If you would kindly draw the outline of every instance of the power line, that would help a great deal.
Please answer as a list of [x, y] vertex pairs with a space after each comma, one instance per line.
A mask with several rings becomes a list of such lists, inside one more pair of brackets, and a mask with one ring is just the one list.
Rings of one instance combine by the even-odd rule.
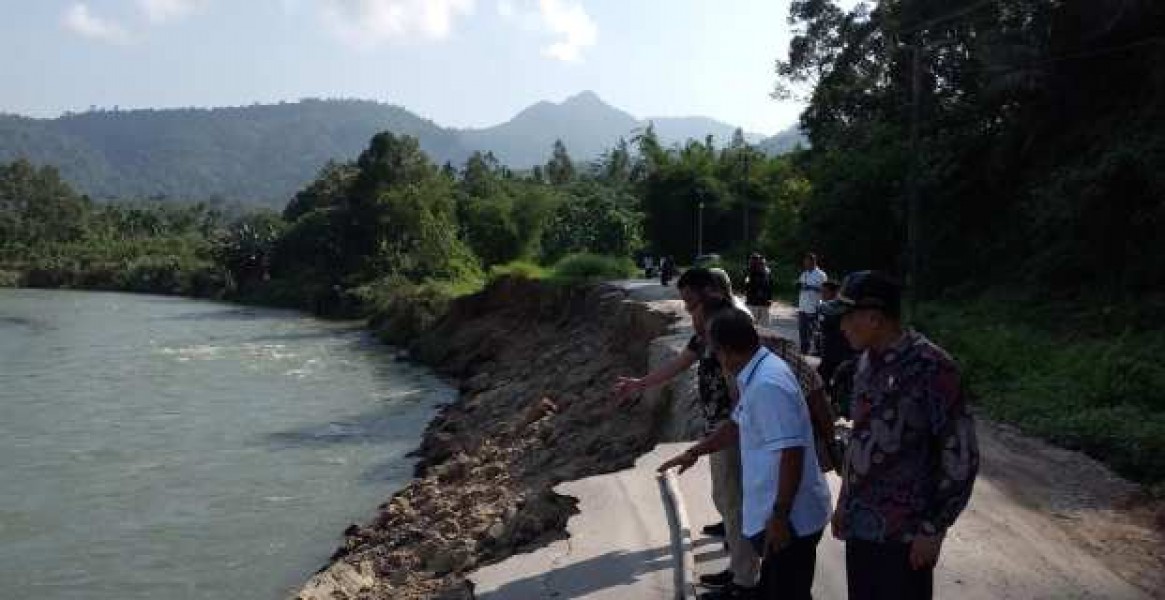
[[1011, 71], [1017, 71], [1037, 66], [1105, 55], [1136, 47], [1151, 45], [1165, 42], [1165, 36], [1155, 36], [1122, 45], [1077, 53], [1054, 56], [1040, 60], [1022, 64], [991, 66], [986, 66], [986, 70]]
[[921, 22], [910, 27], [899, 31], [898, 34], [910, 34], [933, 26], [948, 21], [953, 20], [974, 12], [989, 5], [996, 4], [998, 0], [983, 0], [965, 8]]

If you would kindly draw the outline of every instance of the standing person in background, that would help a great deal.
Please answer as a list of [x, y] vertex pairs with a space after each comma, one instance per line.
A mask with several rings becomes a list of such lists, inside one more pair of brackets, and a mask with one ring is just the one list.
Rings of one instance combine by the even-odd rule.
[[803, 270], [798, 279], [797, 286], [799, 291], [798, 314], [799, 339], [802, 353], [807, 355], [810, 351], [820, 303], [822, 286], [828, 279], [826, 273], [818, 267], [817, 256], [812, 253], [807, 253], [803, 258]]
[[831, 397], [836, 401], [844, 403], [835, 393], [832, 381], [838, 366], [853, 357], [854, 352], [841, 330], [841, 319], [845, 307], [836, 299], [840, 285], [835, 281], [826, 281], [822, 286], [822, 301], [819, 309], [820, 351], [821, 361], [817, 369], [828, 389]]
[[666, 256], [661, 259], [660, 269], [661, 285], [668, 286], [675, 273], [674, 259], [670, 256]]
[[958, 367], [946, 352], [917, 332], [903, 328], [900, 315], [900, 285], [881, 272], [863, 271], [846, 277], [838, 299], [846, 307], [840, 326], [853, 347], [861, 353], [853, 385], [853, 429], [840, 494], [831, 524], [834, 536], [845, 541], [848, 595], [851, 600], [929, 600], [933, 595], [933, 575], [944, 537], [968, 503], [980, 462], [974, 424], [962, 389]]
[[760, 327], [770, 327], [770, 308], [772, 300], [772, 285], [771, 272], [765, 263], [763, 256], [758, 253], [754, 253], [750, 256], [745, 279], [745, 302], [751, 314], [756, 325]]

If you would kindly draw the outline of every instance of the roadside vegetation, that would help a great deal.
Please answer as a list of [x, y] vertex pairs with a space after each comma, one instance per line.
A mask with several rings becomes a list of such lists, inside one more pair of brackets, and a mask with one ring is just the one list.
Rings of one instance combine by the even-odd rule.
[[995, 420], [1016, 425], [1022, 430], [1071, 449], [1080, 450], [1108, 464], [1124, 476], [1144, 482], [1165, 482], [1165, 366], [1160, 358], [1165, 350], [1165, 335], [1145, 307], [1106, 305], [1099, 302], [1031, 303], [990, 295], [970, 300], [944, 300], [922, 305], [916, 324], [950, 351], [963, 367], [965, 381], [982, 413]]

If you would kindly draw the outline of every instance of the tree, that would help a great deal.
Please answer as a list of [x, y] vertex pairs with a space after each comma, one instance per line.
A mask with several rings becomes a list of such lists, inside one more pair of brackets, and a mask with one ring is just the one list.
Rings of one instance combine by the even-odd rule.
[[1081, 280], [1105, 280], [1107, 290], [1165, 282], [1165, 266], [1147, 264], [1148, 241], [1165, 233], [1161, 221], [1147, 216], [1160, 213], [1165, 177], [1148, 165], [1165, 150], [1165, 77], [1153, 66], [1165, 57], [1165, 45], [1157, 40], [1165, 25], [1165, 13], [1137, 0], [1097, 3], [1084, 0], [1002, 0], [988, 3], [959, 0], [880, 2], [872, 9], [859, 7], [847, 12], [828, 0], [804, 0], [791, 3], [790, 20], [795, 30], [787, 60], [778, 61], [778, 94], [808, 90], [808, 104], [800, 120], [812, 143], [808, 161], [813, 184], [800, 234], [803, 239], [832, 240], [835, 255], [849, 255], [843, 268], [885, 267], [910, 270], [917, 279], [914, 289], [927, 294], [972, 279], [1001, 283], [1022, 273], [1050, 290], [1078, 285]]
[[632, 169], [632, 162], [627, 141], [621, 137], [615, 147], [606, 152], [599, 163], [599, 176], [607, 183], [611, 185], [624, 185], [630, 181]]
[[314, 181], [305, 188], [296, 194], [283, 211], [283, 218], [292, 223], [301, 216], [313, 210], [335, 206], [344, 201], [351, 190], [353, 184], [360, 172], [359, 168], [354, 163], [339, 163], [330, 160], [321, 170]]
[[26, 160], [20, 159], [6, 165], [0, 165], [0, 246], [29, 248], [54, 243], [79, 240], [83, 234], [88, 208], [88, 202], [76, 194], [61, 178], [57, 170], [51, 167], [36, 168]]
[[553, 262], [567, 254], [581, 252], [619, 256], [630, 256], [642, 243], [642, 216], [633, 209], [637, 202], [635, 198], [613, 189], [592, 184], [577, 184], [569, 189], [570, 199], [559, 204], [552, 217], [543, 236], [542, 247], [544, 262]]
[[269, 278], [272, 259], [276, 245], [287, 226], [285, 221], [277, 214], [271, 211], [258, 211], [244, 217], [233, 223], [216, 243], [214, 251], [215, 258], [231, 275], [240, 294], [245, 294], [255, 285]]
[[554, 185], [564, 185], [574, 180], [575, 176], [575, 169], [573, 164], [563, 142], [559, 139], [554, 143], [552, 156], [545, 167], [545, 174], [549, 182]]

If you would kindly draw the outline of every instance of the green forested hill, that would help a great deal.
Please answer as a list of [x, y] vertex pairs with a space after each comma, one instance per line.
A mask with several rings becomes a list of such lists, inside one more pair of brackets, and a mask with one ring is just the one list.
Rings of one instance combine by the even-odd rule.
[[218, 197], [282, 204], [328, 161], [353, 159], [374, 131], [389, 130], [418, 137], [425, 152], [453, 159], [463, 158], [455, 134], [400, 108], [367, 101], [330, 101], [306, 100], [298, 103], [234, 108], [165, 110], [99, 111], [68, 115], [48, 121], [14, 116], [0, 116], [0, 162], [23, 157], [34, 163], [58, 166], [65, 179], [94, 198], [164, 196], [191, 199]]
[[[25, 158], [34, 164], [56, 166], [66, 181], [92, 198], [164, 197], [193, 200], [220, 198], [280, 206], [312, 179], [326, 162], [354, 160], [372, 135], [383, 130], [418, 138], [422, 150], [436, 162], [460, 165], [475, 151], [492, 152], [502, 163], [521, 170], [546, 162], [555, 139], [562, 139], [575, 159], [587, 162], [617, 144], [619, 137], [630, 139], [648, 123], [606, 104], [595, 94], [586, 91], [561, 103], [540, 102], [499, 126], [472, 130], [447, 129], [396, 106], [360, 100], [314, 100], [234, 108], [118, 111], [104, 110], [66, 115], [56, 119], [36, 119], [0, 114], [0, 163]], [[711, 134], [723, 145], [730, 140], [734, 127], [706, 118], [652, 120], [662, 143], [668, 146]]]

